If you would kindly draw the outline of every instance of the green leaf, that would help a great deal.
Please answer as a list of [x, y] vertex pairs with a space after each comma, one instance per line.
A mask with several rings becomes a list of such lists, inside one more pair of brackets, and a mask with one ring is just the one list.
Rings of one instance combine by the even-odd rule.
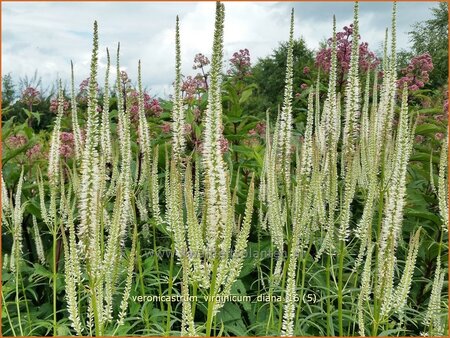
[[[245, 286], [243, 282], [239, 278], [233, 285], [231, 290], [231, 294], [234, 295], [246, 296], [247, 294]], [[251, 302], [243, 301], [240, 302], [240, 303], [244, 309], [244, 310], [248, 312], [251, 311]]]
[[417, 218], [421, 219], [430, 220], [434, 222], [434, 223], [438, 225], [442, 224], [442, 222], [440, 218], [434, 214], [430, 212], [424, 211], [419, 211], [415, 210], [407, 209], [405, 214], [408, 216]]
[[239, 100], [239, 104], [245, 103], [250, 97], [252, 95], [253, 89], [254, 88], [249, 88], [245, 90], [244, 91], [241, 95], [240, 99]]
[[434, 124], [422, 124], [418, 126], [417, 125], [415, 132], [417, 134], [421, 135], [434, 134], [440, 132], [445, 132], [445, 128], [438, 126]]
[[2, 141], [6, 140], [7, 137], [12, 133], [13, 129], [13, 124], [15, 116], [12, 116], [9, 120], [2, 124]]
[[[419, 161], [424, 162], [428, 164], [430, 163], [430, 155], [431, 154], [427, 153], [418, 152], [411, 156], [410, 161]], [[433, 156], [432, 158], [432, 162], [436, 164], [439, 164], [440, 161], [438, 156]]]
[[442, 109], [438, 108], [429, 108], [425, 109], [421, 109], [416, 111], [414, 111], [414, 113], [419, 114], [429, 114], [442, 113]]
[[30, 117], [31, 119], [32, 114], [28, 109], [24, 108], [22, 108], [22, 109], [29, 119]]
[[27, 138], [31, 140], [33, 138], [34, 134], [34, 132], [32, 128], [27, 125], [23, 125], [21, 128], [21, 129], [25, 134]]
[[40, 264], [36, 263], [33, 264], [34, 270], [33, 274], [30, 275], [29, 280], [32, 281], [34, 277], [35, 278], [38, 277], [42, 277], [51, 279], [53, 277], [53, 273]]
[[41, 114], [38, 112], [32, 112], [32, 114], [35, 118], [37, 120], [38, 126], [40, 123], [40, 118]]

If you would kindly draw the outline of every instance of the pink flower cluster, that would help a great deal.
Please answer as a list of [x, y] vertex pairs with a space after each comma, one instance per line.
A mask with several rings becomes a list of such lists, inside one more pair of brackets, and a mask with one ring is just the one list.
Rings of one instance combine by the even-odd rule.
[[61, 156], [65, 158], [66, 159], [72, 157], [74, 154], [74, 150], [75, 146], [74, 142], [74, 136], [72, 132], [61, 132], [60, 136], [60, 140], [61, 142], [59, 151]]
[[201, 53], [199, 53], [195, 55], [194, 60], [193, 70], [202, 68], [205, 66], [210, 64], [210, 62], [208, 58], [204, 55]]
[[445, 136], [444, 133], [439, 132], [435, 134], [435, 139], [439, 141], [442, 141], [443, 140]]
[[40, 143], [34, 145], [34, 146], [27, 150], [26, 155], [29, 160], [33, 161], [42, 156], [42, 147]]
[[[347, 73], [350, 67], [351, 52], [353, 36], [353, 23], [349, 27], [345, 26], [342, 32], [336, 33], [337, 58], [338, 66], [338, 71], [341, 75]], [[375, 69], [380, 62], [380, 61], [373, 52], [369, 50], [367, 42], [362, 42], [359, 47], [359, 66], [361, 71], [366, 72]], [[327, 42], [327, 46], [319, 51], [316, 56], [316, 65], [321, 68], [326, 72], [329, 72], [331, 67], [331, 50], [333, 39], [329, 38]], [[361, 39], [359, 35], [357, 39]]]
[[204, 78], [201, 74], [197, 74], [195, 77], [189, 76], [186, 77], [182, 84], [181, 89], [185, 99], [190, 100], [194, 99], [196, 94], [200, 94], [206, 90], [207, 88], [206, 83]]
[[228, 151], [229, 147], [229, 142], [226, 138], [222, 136], [220, 140], [220, 149], [222, 154], [223, 154]]
[[[57, 98], [50, 100], [50, 106], [49, 110], [54, 113], [57, 113], [58, 111], [58, 105], [59, 103]], [[63, 107], [63, 112], [65, 115], [68, 114], [70, 107], [70, 103], [68, 100], [64, 100]]]
[[170, 133], [171, 129], [171, 123], [169, 122], [165, 122], [160, 126], [162, 133], [166, 134]]
[[27, 144], [28, 140], [25, 136], [21, 135], [11, 135], [13, 136], [9, 136], [6, 142], [9, 147], [13, 149], [16, 149], [21, 147]]
[[193, 129], [191, 124], [187, 123], [184, 126], [184, 133], [187, 135], [191, 134]]
[[426, 54], [419, 55], [413, 58], [410, 62], [407, 67], [401, 70], [403, 76], [397, 82], [398, 88], [402, 89], [405, 83], [410, 91], [416, 91], [423, 87], [429, 80], [429, 74], [433, 69], [433, 64], [431, 56], [429, 53], [424, 53]]
[[266, 123], [263, 121], [259, 122], [258, 122], [254, 128], [250, 130], [249, 130], [248, 134], [251, 136], [255, 136], [258, 135], [262, 137], [264, 137], [266, 130]]
[[229, 60], [231, 68], [228, 70], [228, 74], [233, 75], [235, 75], [242, 78], [243, 77], [250, 76], [251, 74], [251, 62], [249, 50], [246, 47], [245, 49], [241, 49], [237, 52], [233, 53], [233, 57]]
[[31, 87], [27, 87], [22, 93], [20, 101], [30, 107], [30, 110], [32, 105], [37, 104], [41, 101], [41, 95], [39, 91], [35, 88]]
[[[144, 92], [143, 94], [144, 98], [144, 110], [146, 115], [151, 115], [159, 117], [163, 110], [159, 102], [156, 98], [152, 98], [148, 93]], [[139, 118], [139, 91], [132, 89], [127, 94], [127, 104], [129, 105], [130, 109], [131, 118], [132, 122], [137, 122]]]

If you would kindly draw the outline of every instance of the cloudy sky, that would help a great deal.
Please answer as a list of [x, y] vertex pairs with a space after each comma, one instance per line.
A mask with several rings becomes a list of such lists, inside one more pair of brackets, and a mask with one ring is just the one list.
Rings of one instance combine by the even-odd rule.
[[[105, 73], [106, 47], [115, 50], [117, 42], [121, 42], [121, 64], [132, 79], [137, 79], [137, 60], [142, 59], [144, 84], [153, 95], [165, 96], [171, 92], [171, 86], [174, 76], [174, 28], [176, 15], [180, 16], [183, 73], [187, 75], [192, 73], [193, 56], [200, 51], [209, 57], [211, 52], [215, 4], [211, 2], [164, 3], [160, 2], [92, 2], [86, 3], [64, 2], [2, 2], [2, 74], [11, 73], [14, 80], [26, 76], [32, 76], [36, 69], [47, 87], [60, 77], [68, 84], [70, 77], [70, 59], [75, 63], [75, 82], [79, 83], [88, 76], [93, 21], [98, 20], [100, 41], [100, 74]], [[343, 3], [311, 1], [307, 2], [236, 2], [226, 3], [225, 32], [225, 58], [229, 59], [233, 52], [242, 48], [249, 48], [253, 61], [268, 54], [288, 37], [290, 8], [295, 7], [295, 36], [304, 38], [309, 48], [317, 49], [320, 42], [331, 35], [333, 14], [336, 15], [338, 29], [351, 23], [353, 2]], [[368, 42], [371, 49], [379, 50], [384, 37], [385, 28], [390, 26], [391, 2], [364, 3], [360, 2], [360, 27], [362, 39]], [[399, 2], [398, 7], [398, 47], [407, 49], [409, 45], [408, 32], [414, 22], [426, 20], [431, 17], [431, 8], [437, 5], [429, 2]]]

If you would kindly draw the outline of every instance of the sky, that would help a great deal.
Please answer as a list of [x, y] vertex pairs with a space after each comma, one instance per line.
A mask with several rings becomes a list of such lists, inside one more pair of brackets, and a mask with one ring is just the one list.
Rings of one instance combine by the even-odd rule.
[[[118, 41], [121, 46], [121, 68], [126, 71], [132, 80], [137, 79], [137, 61], [142, 60], [142, 74], [144, 85], [153, 96], [166, 97], [171, 93], [174, 78], [175, 48], [175, 15], [180, 17], [182, 69], [183, 75], [195, 75], [192, 65], [195, 53], [202, 53], [210, 58], [212, 45], [215, 6], [215, 2], [87, 2], [2, 2], [2, 74], [11, 73], [14, 81], [26, 76], [31, 77], [37, 70], [45, 88], [56, 82], [59, 77], [66, 84], [70, 83], [70, 60], [74, 63], [76, 85], [88, 77], [92, 40], [92, 29], [94, 20], [98, 20], [100, 49], [98, 82], [102, 83], [106, 67], [106, 47], [114, 55]], [[351, 23], [353, 15], [353, 2], [243, 2], [225, 2], [224, 65], [228, 65], [227, 60], [239, 49], [248, 48], [253, 62], [272, 53], [279, 43], [288, 39], [291, 7], [295, 9], [295, 38], [302, 37], [309, 48], [317, 50], [320, 42], [332, 35], [332, 16], [336, 15], [338, 30]], [[360, 2], [360, 34], [363, 41], [367, 41], [371, 50], [380, 51], [386, 27], [390, 27], [392, 2]], [[413, 23], [431, 18], [431, 8], [438, 4], [431, 2], [399, 2], [397, 13], [397, 40], [399, 49], [408, 49], [410, 45], [408, 33]], [[115, 56], [111, 62], [115, 65]]]

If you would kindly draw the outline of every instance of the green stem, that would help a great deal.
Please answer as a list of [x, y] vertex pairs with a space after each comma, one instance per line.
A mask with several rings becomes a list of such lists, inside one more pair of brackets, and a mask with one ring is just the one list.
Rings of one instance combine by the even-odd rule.
[[333, 324], [331, 312], [331, 301], [330, 296], [331, 298], [330, 289], [330, 278], [331, 278], [330, 274], [331, 256], [327, 254], [326, 269], [326, 283], [327, 303], [327, 336], [329, 336], [334, 335]]
[[16, 335], [13, 325], [11, 321], [11, 316], [10, 318], [9, 312], [8, 310], [6, 301], [4, 297], [3, 290], [1, 291], [2, 299], [4, 305], [3, 310], [4, 308], [8, 319], [9, 324], [13, 334], [13, 336], [17, 336]]
[[[286, 282], [287, 272], [290, 260], [291, 247], [292, 241], [288, 242], [287, 254], [287, 258], [285, 263], [283, 267], [283, 273], [281, 286], [281, 290], [285, 291], [285, 286]], [[283, 314], [282, 316], [283, 310], [283, 302], [279, 302], [279, 316], [278, 329], [278, 333], [281, 335], [282, 324], [283, 320]]]
[[379, 306], [377, 298], [374, 298], [374, 319], [372, 329], [372, 334], [370, 334], [374, 337], [377, 336], [379, 319]]
[[273, 325], [273, 305], [271, 300], [272, 298], [272, 291], [273, 289], [271, 281], [273, 280], [273, 276], [272, 274], [274, 265], [274, 261], [273, 257], [274, 249], [273, 243], [271, 240], [271, 251], [270, 268], [270, 272], [269, 283], [270, 281], [269, 290], [269, 301], [270, 299], [269, 306], [269, 317], [267, 321], [266, 330], [266, 335], [269, 335], [269, 329], [270, 325]]
[[[138, 240], [137, 245], [137, 263], [139, 275], [139, 280], [141, 295], [145, 297], [145, 290], [143, 274], [142, 263], [142, 257], [140, 247], [140, 240]], [[146, 326], [148, 329], [150, 325], [148, 316], [148, 312], [146, 304], [144, 304], [143, 315], [144, 313], [144, 319]]]
[[341, 240], [340, 243], [339, 263], [338, 278], [338, 316], [339, 330], [339, 334], [342, 338], [343, 334], [343, 312], [342, 308], [343, 302], [343, 268], [344, 254], [345, 244], [344, 240]]
[[[153, 224], [153, 249], [154, 261], [156, 272], [157, 279], [160, 280], [160, 274], [158, 258], [156, 240], [156, 224]], [[162, 290], [161, 283], [158, 283], [159, 295], [162, 295]], [[160, 305], [161, 307], [161, 311], [164, 312], [164, 303], [161, 299]]]
[[[381, 230], [383, 216], [384, 200], [384, 189], [381, 189], [379, 198], [380, 200], [378, 208], [378, 216], [377, 235], [376, 240], [379, 241]], [[374, 319], [372, 327], [372, 336], [377, 336], [378, 329], [379, 323], [379, 315], [380, 307], [379, 309], [378, 298], [376, 294], [374, 297]], [[378, 269], [378, 246], [375, 246], [375, 273]], [[376, 287], [378, 283], [378, 275], [376, 272], [374, 275], [374, 286]], [[383, 171], [384, 165], [382, 165], [381, 178], [381, 182], [383, 182]]]
[[[300, 292], [299, 303], [297, 307], [296, 314], [295, 325], [299, 324], [298, 323], [302, 307], [302, 305], [304, 294], [304, 290], [306, 275], [306, 255], [304, 252], [301, 261], [301, 281]], [[311, 248], [311, 244], [310, 246], [309, 248]], [[309, 252], [310, 249], [307, 251]], [[299, 266], [300, 268], [300, 263]]]
[[[170, 300], [170, 298], [172, 293], [173, 281], [173, 276], [174, 256], [174, 242], [172, 239], [171, 248], [171, 255], [169, 272], [168, 285], [168, 294]], [[171, 313], [171, 302], [169, 301], [167, 305], [168, 306], [167, 310], [166, 325], [166, 329], [165, 336], [166, 336], [170, 335], [171, 323], [170, 319]]]
[[192, 294], [193, 298], [192, 307], [192, 317], [195, 321], [195, 316], [197, 301], [197, 294], [198, 284], [195, 280], [193, 283], [193, 289]]
[[18, 282], [19, 276], [19, 259], [16, 259], [16, 274], [15, 279], [16, 293], [16, 297], [15, 297], [17, 312], [19, 328], [20, 328], [21, 336], [24, 336], [23, 331], [21, 320], [20, 309], [19, 301], [20, 303], [19, 294], [19, 280]]
[[102, 334], [100, 325], [98, 312], [97, 305], [96, 293], [95, 286], [95, 282], [91, 277], [89, 283], [90, 287], [92, 296], [92, 306], [94, 314], [95, 332], [96, 337], [100, 337]]
[[216, 294], [215, 296], [216, 289], [215, 291], [215, 286], [217, 273], [217, 269], [219, 264], [219, 260], [215, 257], [213, 264], [212, 278], [211, 280], [210, 291], [208, 299], [207, 319], [206, 326], [206, 334], [205, 332], [206, 338], [210, 336], [212, 324], [214, 317], [213, 311], [214, 309]]
[[23, 277], [22, 276], [20, 272], [20, 276], [22, 291], [23, 295], [26, 309], [27, 313], [28, 325], [28, 329], [30, 333], [32, 329], [31, 324], [31, 318], [29, 309], [28, 302], [26, 295], [26, 292], [23, 281]]
[[56, 256], [57, 246], [57, 230], [53, 228], [53, 244], [52, 248], [53, 254], [53, 272], [52, 276], [53, 286], [53, 335], [57, 337], [57, 303], [56, 305], [57, 299], [57, 270], [56, 272], [57, 266]]
[[[351, 310], [354, 315], [353, 325], [349, 325], [348, 333], [347, 336], [350, 336], [350, 330], [352, 327], [353, 333], [352, 335], [355, 336], [356, 328], [357, 322], [358, 324], [358, 320], [357, 316], [358, 316], [357, 308], [355, 310]], [[357, 290], [358, 282], [358, 270], [356, 270], [355, 275], [353, 289], [356, 290]], [[352, 296], [352, 308], [357, 307], [357, 299], [358, 298], [357, 296], [355, 301]], [[353, 297], [353, 293], [352, 291], [352, 295]]]

